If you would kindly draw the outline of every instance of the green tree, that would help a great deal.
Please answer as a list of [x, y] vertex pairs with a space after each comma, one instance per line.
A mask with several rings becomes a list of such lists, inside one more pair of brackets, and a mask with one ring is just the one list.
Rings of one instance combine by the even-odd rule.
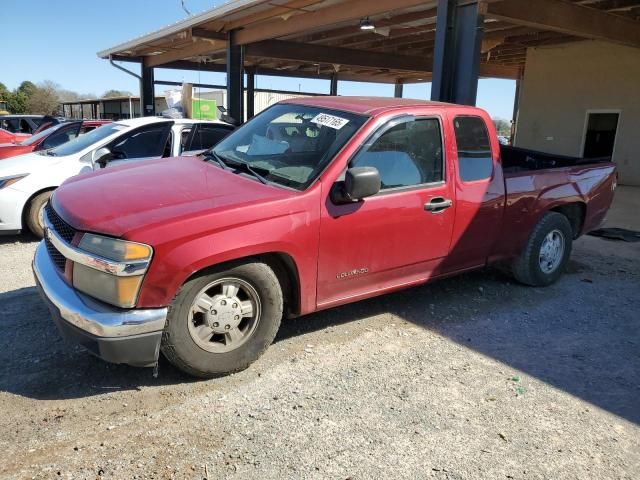
[[509, 136], [511, 133], [511, 124], [509, 121], [499, 118], [494, 118], [493, 121], [498, 134], [498, 135], [505, 136]]
[[133, 96], [132, 92], [119, 90], [112, 89], [107, 91], [103, 94], [103, 98], [122, 97], [126, 97]]
[[27, 98], [34, 94], [37, 89], [36, 85], [30, 81], [23, 81], [18, 88], [17, 91], [25, 95]]
[[6, 101], [7, 105], [7, 110], [14, 114], [22, 114], [26, 113], [28, 97], [24, 93], [19, 91], [13, 92], [8, 92]]

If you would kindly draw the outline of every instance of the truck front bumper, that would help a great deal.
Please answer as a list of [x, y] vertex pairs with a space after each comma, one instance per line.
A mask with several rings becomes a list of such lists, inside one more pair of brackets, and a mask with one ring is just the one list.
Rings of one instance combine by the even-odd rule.
[[54, 265], [42, 241], [37, 248], [33, 263], [33, 269], [36, 282], [43, 297], [61, 334], [65, 339], [83, 346], [92, 353], [106, 361], [114, 363], [123, 363], [135, 366], [152, 366], [157, 362], [161, 338], [167, 315], [167, 308], [153, 309], [120, 309], [95, 300], [78, 292], [66, 283]]

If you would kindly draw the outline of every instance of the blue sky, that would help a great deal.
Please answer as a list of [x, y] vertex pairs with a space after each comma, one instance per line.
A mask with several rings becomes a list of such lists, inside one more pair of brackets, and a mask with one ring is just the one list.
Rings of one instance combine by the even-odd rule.
[[[99, 95], [110, 89], [128, 90], [138, 94], [138, 85], [135, 79], [112, 67], [107, 61], [98, 59], [96, 52], [158, 29], [185, 18], [187, 14], [181, 9], [180, 0], [1, 0], [0, 43], [0, 81], [12, 90], [24, 80], [36, 82], [51, 80], [70, 90]], [[493, 117], [511, 118], [515, 88], [515, 81], [488, 79], [479, 81], [478, 106], [487, 109]], [[329, 82], [320, 80], [292, 79], [257, 76], [258, 87], [316, 92], [329, 92]], [[184, 81], [215, 84], [225, 84], [225, 74], [157, 70], [155, 80]], [[393, 96], [393, 86], [340, 81], [338, 93], [342, 95], [372, 95]], [[427, 99], [430, 94], [430, 84], [405, 85], [404, 97]], [[197, 13], [221, 4], [223, 0], [184, 0], [191, 13]], [[136, 64], [124, 64], [130, 68]]]

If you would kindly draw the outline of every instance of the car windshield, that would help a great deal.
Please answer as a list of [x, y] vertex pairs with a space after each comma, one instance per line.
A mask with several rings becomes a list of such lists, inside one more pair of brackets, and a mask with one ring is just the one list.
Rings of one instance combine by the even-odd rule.
[[48, 151], [47, 155], [58, 156], [62, 156], [73, 155], [119, 131], [127, 128], [125, 125], [113, 123], [111, 124], [104, 125], [83, 135], [77, 137], [59, 146]]
[[49, 135], [64, 126], [66, 124], [60, 123], [44, 130], [20, 142], [19, 141], [19, 145], [27, 146], [36, 143], [43, 138], [47, 137]]
[[217, 158], [232, 167], [241, 163], [251, 171], [258, 172], [267, 181], [300, 190], [307, 188], [317, 177], [336, 154], [365, 122], [368, 117], [351, 113], [309, 106], [285, 103], [276, 105], [263, 112], [221, 141], [212, 151]]

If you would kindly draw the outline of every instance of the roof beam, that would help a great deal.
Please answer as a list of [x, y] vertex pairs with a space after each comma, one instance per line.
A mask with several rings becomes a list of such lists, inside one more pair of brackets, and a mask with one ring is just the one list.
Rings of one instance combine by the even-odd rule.
[[297, 61], [356, 66], [372, 68], [383, 68], [412, 71], [431, 71], [431, 57], [410, 57], [402, 55], [363, 51], [354, 49], [313, 44], [308, 44], [278, 40], [268, 40], [246, 45], [245, 55], [249, 56], [262, 57]]
[[226, 41], [222, 40], [194, 39], [191, 44], [181, 49], [172, 50], [156, 55], [148, 56], [144, 57], [144, 64], [148, 67], [158, 67], [171, 62], [182, 60], [191, 57], [210, 54], [216, 51], [222, 50], [226, 48]]
[[[425, 10], [397, 15], [387, 18], [377, 19], [374, 23], [377, 28], [384, 28], [388, 27], [392, 29], [392, 33], [406, 24], [419, 22], [424, 24], [420, 27], [416, 27], [424, 30], [435, 24], [437, 12], [437, 8], [430, 8]], [[349, 25], [347, 26], [338, 28], [301, 37], [296, 37], [296, 40], [306, 43], [324, 42], [328, 40], [336, 40], [351, 37], [348, 41], [350, 42], [364, 39], [369, 40], [376, 37], [375, 31], [366, 33], [362, 31], [358, 25]]]
[[218, 32], [201, 28], [193, 28], [191, 31], [191, 38], [198, 38], [212, 40], [222, 40], [226, 41], [228, 37], [227, 33], [222, 32]]
[[617, 15], [610, 14], [560, 0], [537, 0], [533, 2], [529, 0], [504, 0], [500, 2], [489, 3], [487, 16], [519, 25], [523, 25], [544, 30], [549, 30], [585, 38], [601, 40], [640, 48], [640, 23]]
[[[269, 40], [252, 44], [246, 46], [245, 55], [251, 56], [292, 61], [313, 62], [346, 66], [386, 69], [422, 73], [431, 73], [431, 64], [432, 60], [430, 56], [413, 56], [364, 51], [345, 48], [276, 40]], [[486, 77], [509, 78], [519, 78], [520, 70], [512, 68], [504, 68], [494, 65], [480, 64], [480, 75]]]
[[228, 31], [266, 20], [279, 16], [284, 17], [288, 16], [299, 11], [304, 11], [305, 8], [324, 1], [325, 0], [294, 0], [283, 5], [273, 6], [273, 8], [255, 13], [234, 21], [229, 22], [224, 24], [224, 29]]
[[436, 2], [425, 2], [425, 0], [378, 0], [374, 3], [370, 0], [351, 0], [339, 6], [333, 6], [293, 16], [289, 19], [277, 19], [240, 30], [237, 34], [237, 40], [239, 44], [246, 44], [293, 34], [312, 29], [329, 26], [341, 22], [356, 20], [364, 17], [385, 14], [391, 11], [418, 6], [435, 6]]

